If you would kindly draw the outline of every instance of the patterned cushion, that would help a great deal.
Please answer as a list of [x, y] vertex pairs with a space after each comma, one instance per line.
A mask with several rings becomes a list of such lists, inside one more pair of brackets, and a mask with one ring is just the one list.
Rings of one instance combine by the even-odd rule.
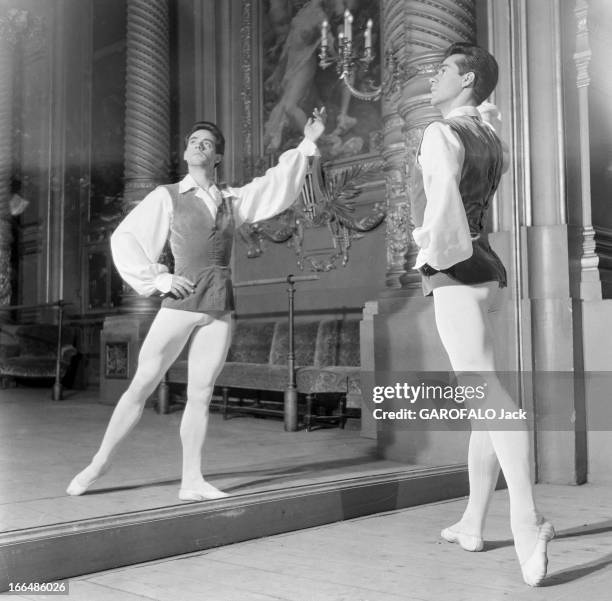
[[334, 365], [341, 366], [361, 367], [360, 344], [360, 321], [355, 319], [351, 320], [342, 320], [339, 325], [339, 340], [337, 361]]
[[298, 370], [296, 376], [296, 383], [298, 392], [306, 394], [333, 393], [361, 393], [360, 370], [359, 368], [344, 366], [334, 366], [325, 368], [305, 367]]
[[[21, 325], [15, 330], [14, 335], [20, 349], [20, 355], [29, 356], [46, 356], [55, 355], [57, 347], [58, 329], [56, 325], [51, 324]], [[71, 345], [73, 341], [72, 331], [68, 328], [62, 328], [62, 345]]]
[[314, 358], [314, 366], [317, 367], [327, 366], [336, 364], [338, 351], [338, 326], [339, 322], [335, 319], [329, 320], [322, 320], [319, 325]]
[[17, 344], [13, 344], [7, 343], [9, 344], [0, 344], [0, 359], [3, 359], [19, 355], [19, 347]]
[[317, 337], [315, 354], [313, 363], [315, 367], [338, 366], [351, 366], [356, 367], [360, 366], [359, 321], [354, 319], [348, 320], [333, 320], [321, 320]]
[[[319, 325], [317, 321], [296, 323], [294, 327], [294, 340], [295, 362], [295, 366], [304, 366], [313, 365], [317, 333]], [[270, 364], [275, 365], [287, 365], [288, 345], [288, 323], [284, 320], [278, 324], [275, 332], [270, 355]]]
[[[13, 347], [10, 353], [0, 353], [0, 375], [8, 377], [33, 378], [55, 378], [58, 328], [53, 324], [14, 325], [9, 324], [2, 327], [2, 334], [5, 339], [10, 335], [11, 343], [17, 344], [17, 353]], [[72, 345], [74, 337], [73, 329], [65, 326], [62, 330], [62, 343], [60, 369], [60, 376], [64, 377], [72, 358], [76, 353], [76, 349]]]
[[238, 321], [233, 336], [232, 344], [227, 357], [227, 362], [254, 363], [258, 363], [263, 364], [268, 363], [274, 330], [275, 326], [275, 322], [258, 322]]
[[[0, 373], [4, 376], [30, 378], [55, 378], [56, 372], [56, 362], [54, 358], [45, 358], [38, 356], [20, 356], [1, 360], [0, 363]], [[68, 367], [69, 363], [65, 362], [61, 362], [60, 366], [60, 377], [64, 376]]]
[[288, 371], [286, 366], [254, 364], [252, 363], [226, 363], [223, 368], [216, 382], [216, 386], [223, 386], [256, 390], [282, 391], [286, 389], [288, 382]]

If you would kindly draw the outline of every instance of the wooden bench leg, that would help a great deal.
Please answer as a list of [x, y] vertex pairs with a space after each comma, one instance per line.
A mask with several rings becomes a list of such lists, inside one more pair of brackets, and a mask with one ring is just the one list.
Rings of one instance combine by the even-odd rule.
[[51, 398], [53, 401], [58, 401], [63, 400], [63, 388], [61, 382], [61, 381], [56, 380], [53, 385], [52, 387], [52, 391]]
[[347, 401], [347, 395], [342, 394], [340, 398], [339, 405], [339, 416], [340, 414], [339, 422], [340, 429], [344, 429], [347, 419], [346, 415]]
[[229, 399], [229, 391], [227, 387], [222, 387], [223, 412], [223, 419], [226, 420], [228, 419]]
[[304, 417], [304, 421], [306, 429], [309, 433], [311, 431], [312, 423], [312, 416], [313, 394], [306, 394], [306, 413]]
[[158, 401], [156, 407], [156, 412], [159, 414], [168, 414], [170, 410], [170, 396], [168, 380], [167, 374], [165, 374], [162, 380], [159, 385], [158, 390]]

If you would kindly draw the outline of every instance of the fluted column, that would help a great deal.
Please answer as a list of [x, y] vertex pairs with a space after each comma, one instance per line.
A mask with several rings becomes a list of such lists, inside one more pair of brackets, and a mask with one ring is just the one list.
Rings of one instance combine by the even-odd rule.
[[419, 176], [414, 170], [417, 152], [424, 127], [440, 114], [429, 105], [429, 79], [441, 61], [443, 50], [452, 43], [458, 41], [475, 42], [476, 24], [474, 0], [383, 0], [383, 36], [386, 54], [394, 56], [399, 69], [394, 79], [387, 72], [387, 80], [396, 79], [394, 84], [385, 88], [383, 100], [384, 142], [384, 157], [386, 162], [388, 215], [387, 220], [387, 272], [386, 283], [388, 288], [418, 288], [420, 284], [418, 273], [411, 271], [418, 251], [412, 237], [415, 214], [419, 209], [417, 195], [420, 187], [416, 180]]
[[[169, 13], [167, 0], [127, 0], [127, 57], [124, 174], [125, 178], [123, 208], [126, 213], [130, 210], [150, 191], [160, 184], [168, 183], [170, 158], [170, 85], [169, 62]], [[125, 312], [148, 313], [157, 309], [157, 303], [151, 299], [139, 297], [125, 286], [123, 296], [122, 307]]]
[[580, 177], [581, 183], [580, 196], [581, 212], [580, 216], [581, 238], [579, 289], [579, 298], [585, 300], [600, 300], [602, 296], [601, 284], [598, 266], [599, 258], [595, 251], [595, 233], [592, 222], [590, 172], [591, 168], [590, 161], [589, 96], [588, 88], [590, 84], [589, 67], [591, 55], [588, 26], [588, 4], [586, 0], [577, 0], [575, 8], [576, 28], [576, 51], [573, 58], [576, 64], [580, 134]]

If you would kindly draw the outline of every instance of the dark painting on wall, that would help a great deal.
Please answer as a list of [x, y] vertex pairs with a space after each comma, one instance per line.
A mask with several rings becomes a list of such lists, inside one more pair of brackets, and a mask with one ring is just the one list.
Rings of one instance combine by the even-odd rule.
[[330, 55], [343, 23], [346, 8], [353, 14], [353, 34], [354, 54], [363, 55], [364, 35], [368, 18], [373, 20], [372, 40], [375, 57], [367, 76], [360, 71], [356, 72], [354, 83], [356, 87], [363, 87], [365, 77], [371, 77], [377, 84], [380, 80], [379, 32], [380, 0], [262, 0], [261, 38], [262, 43], [263, 137], [264, 155], [277, 154], [296, 145], [302, 138], [303, 126], [315, 107], [326, 106], [328, 121], [326, 131], [319, 144], [324, 160], [348, 157], [376, 151], [382, 125], [380, 101], [368, 102], [352, 97], [333, 66], [323, 69], [318, 65], [322, 22], [327, 20], [329, 24]]

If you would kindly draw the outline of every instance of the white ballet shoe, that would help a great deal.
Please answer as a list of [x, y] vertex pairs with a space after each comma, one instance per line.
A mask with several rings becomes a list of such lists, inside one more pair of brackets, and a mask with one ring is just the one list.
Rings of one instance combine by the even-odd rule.
[[470, 552], [478, 552], [482, 550], [484, 546], [484, 542], [482, 538], [477, 536], [463, 533], [450, 528], [446, 528], [441, 531], [441, 537], [448, 542], [454, 543], [458, 543], [461, 547], [463, 549]]
[[[88, 470], [90, 466], [88, 466], [73, 478], [66, 490], [66, 493], [71, 496], [79, 496], [83, 494], [101, 477], [108, 471], [108, 468], [99, 471], [95, 478], [87, 480], [83, 478], [83, 474]], [[84, 484], [83, 480], [86, 480]]]
[[526, 584], [533, 587], [539, 586], [545, 577], [547, 572], [548, 559], [547, 556], [547, 544], [555, 535], [553, 525], [546, 521], [539, 526], [536, 544], [535, 548], [532, 554], [526, 561], [521, 564], [521, 569], [523, 578]]
[[213, 486], [206, 482], [205, 485], [197, 490], [182, 488], [179, 491], [178, 498], [183, 501], [199, 501], [221, 499], [229, 496], [229, 494], [222, 491]]

